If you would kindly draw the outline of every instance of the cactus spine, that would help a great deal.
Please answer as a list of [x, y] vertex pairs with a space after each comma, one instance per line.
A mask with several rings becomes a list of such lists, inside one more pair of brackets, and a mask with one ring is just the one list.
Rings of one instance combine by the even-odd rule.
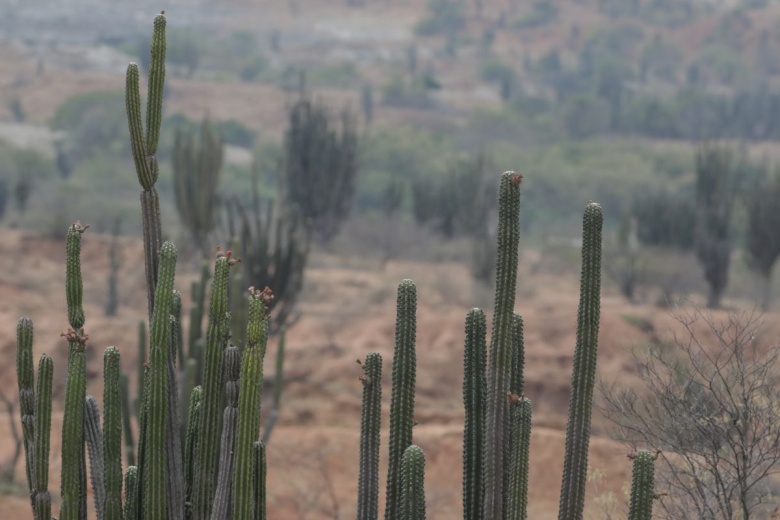
[[416, 286], [412, 280], [405, 279], [398, 285], [397, 312], [392, 377], [392, 391], [390, 411], [389, 453], [385, 516], [385, 520], [400, 520], [402, 511], [401, 494], [401, 469], [404, 450], [412, 444], [412, 430], [413, 424], [416, 369]]
[[511, 395], [510, 399], [511, 403], [510, 407], [512, 424], [512, 439], [509, 462], [509, 473], [507, 495], [507, 507], [506, 516], [507, 520], [527, 520], [528, 483], [531, 423], [532, 409], [530, 400]]
[[[146, 444], [145, 448], [143, 481], [144, 489], [144, 517], [165, 520], [168, 516], [169, 507], [168, 503], [167, 438], [168, 434], [167, 421], [169, 400], [168, 359], [170, 324], [169, 320], [173, 297], [173, 286], [177, 254], [176, 250], [172, 243], [166, 242], [160, 250], [160, 266], [155, 294], [154, 314], [151, 327], [150, 344], [150, 365], [147, 384], [149, 392], [148, 398]], [[178, 428], [173, 433], [178, 436]]]
[[463, 448], [463, 520], [481, 520], [484, 494], [483, 481], [483, 458], [485, 415], [485, 401], [486, 383], [485, 379], [486, 361], [486, 319], [483, 311], [476, 308], [469, 312], [466, 319], [465, 332], [463, 398], [465, 413]]
[[198, 520], [206, 520], [211, 512], [217, 473], [217, 459], [218, 453], [221, 393], [223, 372], [222, 357], [227, 334], [229, 330], [229, 321], [227, 295], [229, 280], [229, 268], [235, 261], [219, 250], [215, 266], [211, 295], [206, 341], [206, 351], [204, 355], [204, 374], [199, 419], [193, 498], [193, 519]]
[[252, 520], [253, 477], [253, 452], [260, 426], [261, 401], [263, 388], [263, 365], [268, 333], [268, 325], [266, 304], [271, 298], [270, 290], [258, 291], [250, 287], [250, 294], [246, 337], [247, 341], [244, 351], [241, 367], [240, 388], [238, 395], [238, 428], [235, 444], [235, 463], [233, 475], [233, 520]]
[[90, 478], [94, 493], [94, 498], [95, 508], [98, 520], [104, 520], [105, 489], [104, 484], [105, 464], [103, 456], [103, 435], [100, 425], [100, 415], [96, 399], [91, 395], [87, 395], [85, 403], [85, 437], [88, 450], [90, 465]]
[[595, 381], [600, 310], [602, 210], [598, 204], [590, 203], [586, 208], [583, 219], [582, 268], [578, 316], [577, 339], [574, 356], [566, 439], [564, 465], [559, 514], [559, 520], [578, 520], [582, 518], [584, 503], [587, 471], [593, 389]]
[[52, 359], [44, 353], [39, 360], [38, 371], [36, 413], [36, 421], [34, 451], [32, 472], [35, 485], [34, 508], [35, 520], [51, 520], [51, 497], [48, 489], [52, 399], [53, 365]]
[[633, 460], [632, 485], [631, 490], [630, 507], [628, 516], [628, 520], [652, 520], [652, 516], [653, 502], [655, 497], [654, 492], [654, 462], [658, 456], [646, 451], [642, 450], [628, 456]]
[[120, 353], [114, 346], [109, 346], [104, 353], [104, 383], [103, 404], [104, 408], [103, 437], [103, 453], [105, 466], [104, 477], [105, 498], [104, 515], [105, 520], [122, 520], [122, 505], [121, 501], [122, 485], [122, 404], [120, 386]]
[[31, 456], [34, 450], [35, 432], [35, 400], [33, 362], [33, 323], [30, 318], [24, 317], [18, 321], [17, 332], [16, 366], [22, 428], [26, 463], [25, 467], [29, 493], [33, 509], [35, 511], [35, 494], [37, 488], [32, 467]]
[[226, 380], [225, 387], [225, 392], [227, 403], [223, 413], [223, 425], [220, 446], [220, 457], [215, 494], [211, 516], [211, 520], [225, 520], [229, 517], [230, 503], [232, 493], [232, 484], [236, 427], [238, 412], [239, 382], [241, 356], [238, 347], [231, 343], [224, 351], [223, 359]]
[[85, 319], [81, 301], [83, 289], [80, 265], [80, 248], [81, 234], [87, 229], [78, 222], [69, 227], [66, 242], [66, 298], [70, 328], [63, 335], [68, 341], [68, 374], [66, 388], [62, 436], [61, 505], [60, 520], [79, 520], [85, 512], [86, 491], [83, 487], [86, 476], [86, 464], [84, 450], [84, 417], [86, 393], [86, 356], [85, 351], [87, 338], [82, 329]]
[[373, 352], [367, 355], [365, 361], [362, 365], [364, 373], [360, 378], [363, 385], [361, 426], [360, 437], [360, 462], [358, 488], [358, 497], [357, 520], [374, 520], [378, 519], [379, 461], [381, 419], [381, 402], [382, 358], [379, 353]]
[[484, 456], [484, 484], [485, 488], [484, 515], [485, 520], [499, 520], [503, 519], [505, 464], [505, 456], [508, 446], [508, 405], [506, 397], [510, 385], [513, 353], [513, 311], [516, 287], [519, 228], [520, 186], [522, 175], [512, 172], [505, 172], [501, 178], [499, 193], [498, 245], [497, 249], [495, 302], [491, 334], [490, 363], [487, 374], [487, 409]]
[[424, 471], [425, 459], [423, 451], [419, 446], [411, 445], [404, 452], [402, 466], [402, 494], [401, 501], [402, 505], [401, 520], [425, 520], [426, 514], [424, 486]]

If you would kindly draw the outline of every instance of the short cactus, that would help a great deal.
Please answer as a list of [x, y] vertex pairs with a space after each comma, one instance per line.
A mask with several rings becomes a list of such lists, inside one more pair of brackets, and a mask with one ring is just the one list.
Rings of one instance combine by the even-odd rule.
[[644, 450], [628, 455], [633, 461], [633, 469], [630, 506], [628, 520], [652, 520], [653, 502], [655, 498], [654, 491], [654, 465], [657, 455]]
[[360, 378], [363, 385], [362, 412], [360, 438], [360, 461], [358, 487], [358, 497], [357, 520], [374, 520], [378, 519], [379, 489], [379, 459], [381, 416], [381, 400], [382, 358], [379, 353], [372, 352], [367, 355], [365, 361], [362, 365], [364, 373]]
[[31, 501], [34, 509], [36, 486], [34, 480], [34, 473], [31, 466], [32, 454], [35, 437], [35, 402], [33, 360], [33, 323], [30, 318], [24, 317], [19, 320], [17, 327], [17, 338], [16, 365], [24, 448], [26, 457], [26, 474]]
[[100, 414], [96, 399], [92, 395], [88, 395], [85, 402], [85, 437], [88, 450], [90, 467], [90, 477], [93, 490], [93, 495], [96, 513], [99, 520], [104, 520], [105, 488], [104, 483], [105, 465], [103, 451], [103, 434], [100, 423]]
[[53, 371], [53, 360], [45, 354], [40, 357], [38, 368], [38, 374], [37, 389], [35, 442], [34, 446], [33, 469], [35, 486], [34, 507], [35, 520], [51, 520], [51, 497], [48, 489], [51, 422]]
[[506, 516], [507, 520], [527, 520], [528, 482], [530, 448], [531, 420], [532, 411], [530, 399], [520, 398], [513, 394], [510, 397], [510, 409], [512, 429], [512, 439], [509, 460], [509, 473], [507, 495], [507, 507]]
[[121, 501], [122, 485], [122, 404], [120, 385], [120, 353], [115, 347], [111, 346], [105, 350], [104, 357], [103, 432], [104, 483], [105, 495], [104, 520], [122, 520], [122, 505]]
[[425, 520], [426, 516], [425, 496], [424, 487], [424, 473], [425, 459], [423, 451], [419, 446], [411, 445], [404, 451], [402, 465], [401, 508], [400, 520]]

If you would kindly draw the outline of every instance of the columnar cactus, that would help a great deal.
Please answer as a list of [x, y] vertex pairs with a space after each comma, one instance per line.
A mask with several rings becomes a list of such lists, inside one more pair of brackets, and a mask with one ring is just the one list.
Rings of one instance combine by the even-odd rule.
[[94, 492], [93, 496], [98, 520], [104, 520], [105, 489], [104, 484], [105, 464], [103, 456], [103, 435], [100, 424], [100, 414], [96, 399], [91, 395], [87, 395], [85, 403], [85, 438], [89, 456], [90, 470], [90, 479]]
[[512, 440], [509, 459], [509, 474], [507, 494], [507, 507], [506, 516], [507, 520], [527, 520], [528, 483], [531, 424], [531, 402], [526, 398], [518, 398], [515, 394], [510, 394], [510, 405], [512, 425]]
[[159, 198], [154, 186], [158, 176], [158, 166], [156, 155], [159, 139], [162, 113], [163, 88], [165, 72], [165, 37], [166, 19], [162, 13], [155, 17], [150, 59], [145, 134], [141, 116], [141, 103], [138, 66], [134, 62], [128, 65], [126, 76], [126, 106], [131, 142], [132, 153], [138, 178], [143, 190], [141, 194], [145, 264], [148, 293], [148, 310], [150, 322], [153, 315], [154, 297], [158, 271], [159, 251], [162, 244], [162, 236], [160, 219]]
[[140, 511], [138, 508], [137, 498], [138, 494], [138, 468], [135, 466], [129, 466], [126, 471], [125, 476], [125, 483], [126, 497], [123, 512], [124, 516], [124, 520], [140, 520]]
[[211, 520], [226, 520], [229, 516], [230, 503], [232, 498], [232, 485], [236, 426], [238, 414], [239, 380], [241, 356], [238, 347], [231, 343], [224, 351], [223, 359], [226, 381], [225, 386], [226, 406], [223, 413], [223, 424], [220, 445], [220, 455], [215, 494], [211, 516]]
[[254, 476], [253, 480], [254, 488], [253, 520], [266, 520], [266, 478], [267, 470], [265, 445], [261, 442], [256, 442], [253, 446]]
[[182, 222], [189, 231], [196, 247], [204, 254], [206, 239], [215, 226], [218, 206], [218, 199], [214, 196], [217, 192], [223, 163], [223, 143], [221, 137], [213, 132], [208, 117], [201, 124], [200, 137], [197, 143], [190, 133], [177, 130], [172, 156], [174, 188], [176, 207]]
[[79, 520], [85, 511], [86, 491], [84, 487], [86, 476], [86, 464], [84, 450], [84, 416], [86, 393], [86, 342], [88, 338], [84, 333], [82, 328], [85, 320], [82, 304], [82, 295], [83, 289], [80, 265], [80, 248], [81, 234], [87, 229], [78, 222], [69, 227], [66, 243], [66, 298], [70, 328], [63, 334], [68, 342], [68, 374], [66, 386], [62, 436], [61, 507], [60, 520]]
[[219, 441], [220, 406], [221, 400], [223, 371], [222, 356], [230, 326], [228, 310], [227, 295], [229, 280], [229, 267], [235, 263], [230, 254], [224, 254], [220, 249], [217, 256], [212, 283], [209, 317], [206, 338], [206, 351], [204, 355], [204, 374], [200, 410], [193, 497], [193, 519], [198, 520], [207, 520], [211, 512], [216, 482]]
[[53, 360], [44, 353], [39, 360], [38, 371], [36, 413], [37, 411], [36, 421], [33, 466], [31, 470], [34, 476], [35, 487], [34, 508], [35, 520], [51, 520], [51, 498], [48, 488], [52, 397], [53, 371]]
[[652, 516], [653, 502], [655, 497], [654, 492], [654, 463], [658, 455], [643, 450], [629, 455], [633, 462], [633, 469], [630, 506], [628, 520], [652, 520]]
[[169, 520], [183, 520], [184, 487], [183, 472], [181, 426], [179, 414], [179, 400], [178, 379], [179, 375], [176, 364], [177, 355], [182, 358], [181, 323], [181, 295], [179, 291], [173, 289], [171, 297], [171, 313], [169, 317], [169, 329], [166, 367], [168, 383], [168, 410], [166, 422], [166, 432], [174, 432], [173, 436], [168, 434], [166, 438], [167, 448], [167, 472], [169, 476], [167, 483]]
[[188, 423], [185, 441], [184, 464], [185, 498], [185, 518], [188, 520], [192, 517], [192, 497], [194, 480], [195, 464], [195, 459], [197, 446], [198, 423], [202, 391], [201, 386], [197, 386], [192, 390], [189, 402]]
[[401, 520], [401, 467], [404, 450], [412, 444], [412, 429], [414, 422], [414, 405], [416, 370], [416, 287], [413, 281], [405, 279], [398, 286], [395, 344], [392, 373], [392, 392], [390, 410], [389, 455], [385, 513], [385, 520]]
[[374, 520], [378, 519], [379, 458], [381, 419], [381, 398], [382, 358], [379, 353], [373, 352], [367, 355], [365, 361], [362, 365], [364, 373], [360, 378], [363, 385], [362, 408], [360, 439], [360, 460], [358, 490], [357, 520]]
[[603, 221], [602, 209], [598, 204], [590, 203], [586, 208], [583, 220], [582, 268], [576, 345], [574, 355], [566, 439], [564, 464], [559, 513], [559, 520], [580, 520], [583, 513], [587, 472], [593, 389], [595, 381], [600, 311], [602, 225]]
[[425, 459], [423, 450], [419, 446], [411, 445], [404, 452], [402, 462], [401, 510], [399, 518], [402, 520], [425, 520], [426, 512], [424, 486], [424, 473]]
[[[147, 384], [149, 392], [148, 399], [146, 443], [143, 462], [144, 468], [142, 479], [144, 490], [144, 517], [162, 520], [168, 518], [169, 507], [168, 503], [167, 438], [167, 417], [169, 412], [168, 375], [168, 339], [170, 331], [170, 314], [173, 296], [173, 286], [177, 255], [176, 249], [171, 242], [166, 242], [160, 250], [159, 274], [155, 294], [154, 314], [152, 320], [150, 340], [150, 365]], [[178, 436], [178, 428], [173, 433]]]
[[131, 419], [131, 412], [129, 394], [129, 380], [127, 374], [120, 372], [120, 391], [121, 403], [122, 423], [124, 442], [124, 450], [129, 466], [136, 466], [135, 453], [135, 449]]
[[260, 291], [250, 288], [246, 341], [241, 367], [240, 388], [238, 395], [238, 428], [235, 444], [235, 464], [233, 476], [233, 520], [251, 520], [253, 508], [253, 446], [257, 438], [260, 426], [261, 401], [263, 388], [263, 362], [267, 343], [268, 325], [266, 305], [272, 296], [269, 290]]
[[517, 395], [523, 395], [524, 387], [524, 365], [525, 361], [524, 344], [524, 327], [523, 318], [516, 312], [513, 316], [512, 339], [513, 343], [511, 376], [510, 381], [510, 393]]
[[104, 352], [104, 383], [103, 404], [104, 408], [103, 431], [103, 453], [105, 466], [104, 475], [105, 500], [104, 515], [105, 520], [122, 520], [122, 505], [121, 501], [122, 483], [122, 403], [120, 387], [120, 353], [114, 346], [109, 346]]
[[31, 465], [33, 448], [35, 437], [35, 402], [33, 360], [33, 323], [30, 318], [24, 317], [19, 320], [17, 327], [17, 336], [16, 365], [24, 448], [27, 462], [25, 466], [29, 492], [33, 507], [35, 509], [35, 498], [36, 486], [34, 482], [34, 473]]
[[498, 245], [496, 267], [496, 291], [491, 335], [490, 360], [487, 375], [487, 409], [484, 456], [484, 477], [485, 493], [483, 514], [485, 520], [499, 520], [503, 519], [505, 464], [505, 456], [508, 446], [509, 429], [508, 406], [506, 396], [510, 386], [513, 352], [513, 310], [515, 298], [518, 255], [520, 188], [522, 175], [512, 172], [506, 172], [502, 175], [499, 191]]
[[483, 480], [483, 454], [484, 442], [486, 382], [485, 378], [486, 362], [486, 319], [483, 311], [476, 308], [469, 312], [466, 319], [465, 332], [463, 398], [465, 413], [463, 448], [463, 520], [481, 520], [484, 495]]

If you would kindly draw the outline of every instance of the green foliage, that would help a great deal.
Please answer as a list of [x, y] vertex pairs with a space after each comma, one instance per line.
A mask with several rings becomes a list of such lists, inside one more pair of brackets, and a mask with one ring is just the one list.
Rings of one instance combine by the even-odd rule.
[[427, 16], [423, 19], [419, 21], [415, 27], [415, 33], [420, 36], [430, 36], [449, 33], [456, 33], [465, 27], [466, 21], [466, 7], [464, 2], [457, 0], [427, 0]]
[[81, 94], [77, 94], [65, 100], [58, 108], [50, 123], [52, 129], [67, 132], [66, 145], [71, 159], [77, 164], [100, 153], [115, 155], [125, 152], [129, 136], [125, 112], [123, 108], [123, 95], [121, 91], [98, 91]]
[[532, 3], [530, 12], [510, 23], [511, 27], [518, 29], [525, 29], [547, 25], [555, 21], [558, 16], [558, 7], [550, 0], [537, 0]]
[[684, 194], [659, 191], [657, 192], [648, 192], [635, 196], [632, 211], [637, 223], [637, 237], [642, 244], [673, 247], [683, 250], [689, 250], [694, 246], [695, 212], [694, 202], [691, 197]]
[[382, 87], [382, 98], [384, 106], [399, 108], [406, 108], [425, 109], [432, 108], [434, 104], [433, 100], [430, 96], [430, 89], [423, 76], [414, 76], [410, 80], [401, 75], [396, 74], [391, 76]]
[[704, 277], [710, 287], [710, 293], [708, 297], [708, 306], [714, 308], [719, 306], [722, 294], [727, 284], [733, 239], [732, 234], [732, 214], [736, 197], [739, 168], [734, 151], [725, 146], [705, 145], [698, 150], [696, 157], [696, 206], [695, 251], [704, 271]]

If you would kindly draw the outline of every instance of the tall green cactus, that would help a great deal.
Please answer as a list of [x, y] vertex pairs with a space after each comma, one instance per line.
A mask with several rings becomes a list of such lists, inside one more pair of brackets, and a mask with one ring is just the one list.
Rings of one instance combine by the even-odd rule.
[[401, 512], [399, 516], [400, 520], [425, 520], [426, 516], [426, 511], [424, 487], [424, 473], [425, 459], [423, 450], [419, 446], [411, 445], [404, 452], [402, 461]]
[[484, 479], [485, 493], [483, 513], [485, 520], [502, 520], [504, 515], [505, 461], [509, 439], [508, 403], [506, 397], [510, 387], [513, 351], [513, 311], [515, 298], [518, 256], [520, 191], [522, 175], [512, 172], [505, 172], [501, 178], [499, 193], [498, 245], [496, 267], [496, 287], [489, 362], [487, 374], [487, 402], [484, 459]]
[[231, 343], [224, 351], [223, 364], [225, 368], [225, 394], [227, 403], [223, 413], [222, 430], [220, 445], [220, 454], [215, 493], [211, 515], [211, 520], [227, 520], [229, 516], [232, 488], [235, 439], [238, 416], [239, 380], [241, 355], [237, 346]]
[[26, 464], [25, 466], [29, 492], [33, 510], [35, 510], [35, 498], [36, 488], [32, 463], [32, 455], [35, 436], [35, 402], [33, 360], [33, 341], [34, 331], [32, 319], [23, 317], [18, 320], [17, 334], [16, 366], [20, 408]]
[[68, 340], [68, 375], [66, 385], [62, 440], [61, 498], [60, 520], [79, 520], [85, 512], [86, 489], [83, 488], [86, 475], [86, 463], [84, 451], [84, 417], [86, 393], [86, 342], [88, 338], [84, 333], [82, 328], [85, 320], [82, 304], [83, 287], [80, 264], [81, 235], [87, 228], [78, 222], [69, 227], [66, 242], [66, 299], [70, 328], [62, 335]]
[[158, 166], [156, 155], [160, 131], [165, 70], [165, 36], [166, 20], [163, 12], [155, 17], [150, 59], [145, 134], [141, 117], [141, 100], [139, 84], [139, 72], [137, 64], [131, 63], [127, 67], [125, 97], [132, 153], [138, 178], [143, 190], [141, 197], [145, 264], [148, 293], [148, 311], [150, 322], [153, 314], [154, 297], [157, 280], [160, 247], [162, 246], [162, 236], [160, 218], [159, 196], [154, 186], [158, 176]]
[[121, 500], [122, 484], [122, 403], [120, 384], [120, 353], [114, 346], [109, 346], [104, 352], [104, 379], [103, 402], [104, 411], [103, 428], [103, 453], [105, 466], [104, 475], [105, 500], [104, 513], [105, 520], [122, 520], [122, 504]]
[[[168, 478], [167, 463], [167, 417], [169, 412], [168, 375], [168, 338], [170, 331], [170, 314], [173, 297], [173, 286], [177, 255], [176, 249], [171, 242], [166, 242], [160, 250], [160, 266], [155, 295], [154, 313], [151, 327], [149, 380], [147, 384], [149, 389], [148, 402], [147, 435], [144, 458], [144, 472], [142, 480], [144, 487], [144, 517], [159, 520], [166, 520], [169, 511], [167, 487]], [[174, 434], [179, 435], [176, 429]]]
[[642, 450], [628, 456], [633, 460], [633, 468], [630, 507], [628, 516], [628, 520], [652, 520], [652, 516], [653, 502], [655, 498], [654, 489], [654, 463], [658, 454], [652, 454], [647, 451]]
[[583, 513], [587, 472], [593, 389], [595, 382], [600, 312], [602, 229], [603, 218], [602, 209], [598, 204], [590, 203], [586, 208], [583, 220], [582, 268], [577, 334], [577, 339], [574, 356], [564, 461], [559, 514], [559, 520], [580, 520]]
[[265, 445], [261, 442], [255, 442], [253, 446], [254, 475], [253, 479], [254, 487], [253, 520], [266, 520], [266, 476], [267, 472], [266, 453]]
[[379, 353], [373, 352], [368, 354], [362, 366], [364, 373], [360, 378], [363, 385], [362, 408], [360, 439], [360, 461], [358, 487], [358, 497], [357, 520], [374, 520], [378, 519], [379, 491], [379, 460], [381, 417], [381, 404], [382, 358]]
[[532, 414], [531, 402], [526, 398], [519, 398], [513, 393], [510, 397], [511, 405], [512, 439], [509, 460], [509, 476], [507, 484], [506, 520], [527, 520], [529, 459], [530, 451], [531, 418]]
[[227, 297], [229, 280], [229, 267], [235, 263], [230, 254], [226, 254], [219, 250], [217, 254], [212, 285], [206, 341], [206, 351], [204, 355], [204, 375], [202, 387], [203, 395], [200, 406], [198, 439], [193, 497], [193, 519], [198, 520], [208, 520], [211, 511], [216, 483], [219, 442], [220, 405], [221, 401], [223, 369], [222, 356], [230, 326]]
[[484, 312], [476, 307], [467, 314], [465, 329], [463, 396], [465, 416], [463, 446], [463, 520], [481, 520], [484, 496], [483, 477], [483, 459], [485, 416], [486, 371], [486, 320]]
[[416, 371], [416, 286], [412, 280], [405, 279], [398, 285], [397, 310], [392, 376], [392, 391], [390, 413], [389, 453], [386, 495], [385, 520], [400, 520], [402, 512], [401, 493], [401, 469], [404, 450], [412, 444], [412, 429], [414, 422], [414, 406]]
[[185, 441], [184, 464], [185, 498], [184, 513], [187, 520], [191, 519], [192, 515], [192, 496], [194, 484], [195, 461], [197, 446], [198, 423], [202, 393], [201, 386], [197, 386], [191, 391], [189, 403], [187, 430]]
[[90, 470], [90, 478], [93, 490], [93, 495], [96, 513], [98, 520], [104, 520], [105, 486], [104, 476], [105, 472], [105, 466], [103, 450], [103, 433], [100, 424], [100, 415], [96, 399], [91, 395], [87, 395], [85, 402], [85, 438], [89, 456]]
[[182, 451], [181, 424], [179, 413], [179, 397], [178, 382], [179, 374], [176, 364], [177, 355], [182, 358], [181, 325], [181, 295], [179, 291], [173, 289], [171, 297], [167, 357], [166, 363], [168, 386], [168, 411], [166, 421], [167, 464], [168, 508], [169, 520], [183, 520], [183, 514], [184, 492]]
[[253, 447], [259, 433], [262, 392], [263, 388], [263, 363], [268, 335], [267, 304], [272, 296], [269, 289], [261, 291], [250, 288], [250, 294], [246, 337], [247, 341], [243, 354], [243, 360], [241, 365], [240, 388], [238, 395], [238, 428], [235, 444], [235, 464], [233, 474], [233, 520], [251, 520], [253, 508]]
[[[53, 373], [53, 360], [45, 354], [39, 360], [38, 371], [36, 413], [36, 421], [33, 466], [32, 471], [35, 484], [34, 509], [35, 520], [51, 520], [51, 497], [48, 489], [52, 397]], [[27, 458], [28, 465], [31, 459]]]

